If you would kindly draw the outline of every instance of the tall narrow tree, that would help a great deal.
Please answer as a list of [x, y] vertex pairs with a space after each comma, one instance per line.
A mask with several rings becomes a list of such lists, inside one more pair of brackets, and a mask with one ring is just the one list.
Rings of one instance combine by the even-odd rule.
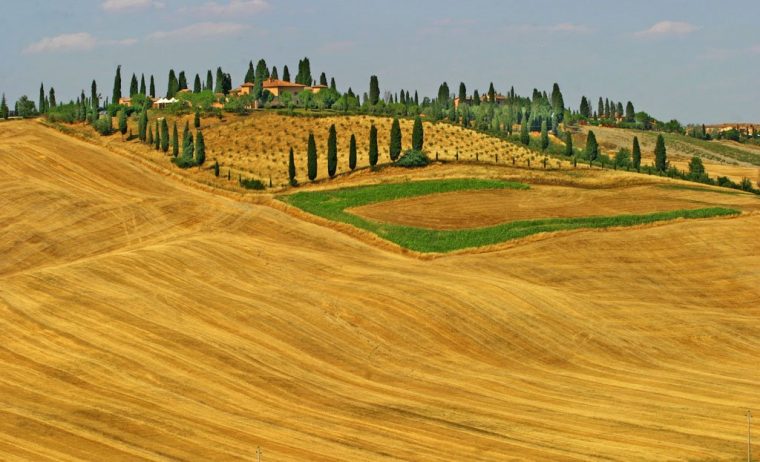
[[179, 152], [179, 148], [178, 131], [177, 129], [176, 120], [173, 124], [172, 145], [172, 156], [177, 159]]
[[255, 72], [252, 60], [249, 63], [244, 79], [244, 83], [254, 83], [255, 79]]
[[138, 82], [135, 74], [133, 72], [130, 82], [130, 98], [133, 97], [138, 94], [139, 91]]
[[140, 141], [145, 142], [147, 138], [146, 133], [148, 123], [147, 110], [143, 109], [141, 112], [138, 122], [138, 137]]
[[140, 88], [139, 93], [142, 95], [147, 95], [147, 91], [145, 79], [144, 74], [141, 74], [140, 84]]
[[185, 71], [181, 71], [178, 78], [178, 90], [184, 90], [188, 89], [187, 79], [186, 78]]
[[202, 131], [198, 129], [196, 138], [195, 155], [195, 161], [196, 165], [202, 165], [205, 161], [205, 143]]
[[[52, 108], [56, 107], [57, 105], [55, 93], [55, 91], [53, 87], [52, 86], [49, 90], [49, 107]], [[118, 101], [119, 100], [115, 101], [118, 102]]]
[[211, 70], [210, 69], [206, 71], [208, 72], [207, 73], [205, 85], [205, 89], [209, 91], [214, 91], [213, 79], [213, 75]]
[[309, 135], [307, 147], [307, 167], [308, 177], [310, 181], [314, 181], [317, 176], [317, 150], [315, 141], [313, 133], [310, 133]]
[[328, 174], [330, 178], [334, 177], [337, 169], [337, 136], [336, 129], [334, 124], [331, 124], [329, 131], [327, 149]]
[[543, 120], [542, 118], [541, 129], [541, 139], [540, 137], [541, 145], [541, 149], [545, 151], [548, 147], [549, 145], [549, 141], [547, 123], [545, 117]]
[[169, 130], [167, 121], [165, 117], [161, 121], [161, 125], [160, 129], [161, 133], [161, 149], [164, 153], [168, 152], [169, 144]]
[[460, 105], [466, 103], [467, 98], [466, 93], [466, 86], [464, 82], [460, 82], [458, 91], [458, 95], [459, 103]]
[[327, 86], [328, 84], [327, 78], [325, 73], [323, 72], [320, 74], [319, 83], [321, 85]]
[[628, 101], [626, 105], [625, 112], [626, 123], [627, 122], [631, 122], [631, 123], [635, 121], [635, 111], [632, 102]]
[[349, 154], [349, 167], [352, 171], [356, 168], [357, 160], [357, 150], [356, 139], [354, 134], [352, 134], [350, 139]]
[[279, 76], [278, 71], [276, 66], [273, 66], [271, 71], [270, 78], [273, 80], [279, 80]]
[[120, 70], [121, 66], [118, 64], [114, 80], [114, 85], [112, 95], [112, 104], [118, 104], [118, 103], [122, 96], [122, 89], [121, 74]]
[[173, 69], [170, 69], [167, 86], [166, 98], [173, 98], [176, 94], [179, 86], [177, 78], [175, 73]]
[[419, 115], [417, 115], [414, 120], [412, 135], [412, 146], [415, 151], [422, 151], [424, 144], [424, 132], [422, 123], [421, 119]]
[[668, 167], [668, 163], [666, 149], [664, 139], [660, 133], [657, 138], [655, 149], [655, 168], [659, 171], [665, 171]]
[[146, 141], [147, 144], [152, 146], [154, 143], [153, 131], [153, 127], [149, 125], [148, 129]]
[[394, 118], [392, 124], [390, 132], [390, 144], [389, 149], [390, 157], [392, 161], [396, 161], [400, 155], [402, 148], [402, 135], [400, 125], [398, 118]]
[[378, 158], [377, 129], [373, 123], [370, 128], [369, 145], [369, 160], [370, 166], [374, 167], [377, 164]]
[[9, 117], [9, 108], [7, 104], [6, 98], [4, 93], [2, 94], [2, 98], [0, 101], [0, 117], [6, 121]]
[[194, 81], [194, 85], [193, 92], [195, 93], [199, 93], [202, 91], [201, 82], [199, 74], [196, 73]]
[[183, 138], [182, 158], [186, 161], [194, 161], [194, 139], [192, 134], [189, 129], [185, 132], [186, 134]]
[[262, 82], [268, 79], [270, 75], [265, 59], [260, 59], [257, 63], [255, 70], [255, 82]]
[[572, 138], [572, 136], [570, 132], [566, 132], [565, 135], [565, 149], [564, 154], [568, 157], [572, 157], [574, 154]]
[[633, 139], [632, 156], [632, 166], [638, 171], [640, 171], [641, 159], [641, 152], [639, 143], [638, 139], [635, 135]]
[[494, 86], [492, 82], [491, 81], [488, 92], [488, 96], [489, 102], [494, 103], [496, 102], [496, 94]]
[[290, 83], [291, 79], [288, 67], [286, 64], [283, 69], [283, 73], [282, 80]]
[[296, 169], [294, 159], [294, 152], [292, 147], [290, 147], [289, 152], [289, 160], [288, 171], [289, 183], [292, 187], [297, 185], [296, 174]]
[[589, 131], [586, 142], [586, 148], [585, 152], [588, 160], [593, 162], [597, 159], [599, 154], [597, 141], [595, 135], [593, 131]]
[[149, 91], [149, 95], [151, 98], [155, 98], [156, 97], [156, 93], [154, 77], [152, 74], [150, 77]]
[[331, 77], [330, 82], [330, 89], [333, 91], [337, 91], [336, 83], [334, 77]]
[[123, 139], [123, 136], [126, 134], [128, 125], [127, 122], [126, 111], [123, 109], [119, 112], [118, 127]]
[[45, 94], [44, 87], [43, 83], [41, 83], [39, 93], [39, 104], [38, 106], [40, 114], [45, 112]]
[[374, 106], [374, 105], [378, 104], [380, 95], [379, 83], [378, 79], [376, 75], [372, 75], [370, 78], [369, 93], [369, 101], [370, 105]]
[[160, 150], [161, 144], [161, 140], [160, 125], [158, 119], [156, 119], [155, 122], [155, 127], [154, 134], [155, 132], [154, 141], [154, 146], [156, 150]]
[[528, 118], [523, 110], [521, 121], [520, 142], [527, 147], [530, 143], [530, 136], [528, 126]]
[[200, 114], [198, 110], [196, 110], [194, 116], [194, 128], [199, 129], [201, 125], [201, 123]]

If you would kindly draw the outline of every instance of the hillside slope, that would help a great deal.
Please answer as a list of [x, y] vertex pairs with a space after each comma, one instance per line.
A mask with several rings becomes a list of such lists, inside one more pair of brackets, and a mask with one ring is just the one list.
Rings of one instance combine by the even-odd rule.
[[257, 446], [270, 461], [492, 460], [738, 460], [745, 451], [744, 409], [760, 407], [759, 372], [750, 366], [760, 360], [760, 268], [759, 215], [675, 223], [638, 229], [575, 232], [490, 253], [453, 256], [424, 261], [385, 251], [326, 228], [307, 223], [267, 206], [234, 201], [186, 187], [103, 149], [29, 122], [0, 124], [0, 313], [0, 459], [12, 461], [137, 461], [254, 460]]

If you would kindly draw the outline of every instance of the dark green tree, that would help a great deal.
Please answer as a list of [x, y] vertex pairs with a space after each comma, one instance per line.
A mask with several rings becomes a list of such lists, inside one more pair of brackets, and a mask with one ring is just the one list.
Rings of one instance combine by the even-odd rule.
[[2, 98], [0, 101], [0, 118], [7, 120], [9, 117], [9, 108], [7, 104], [6, 98], [4, 93], [2, 94]]
[[396, 161], [400, 155], [402, 148], [402, 134], [398, 118], [394, 118], [392, 124], [390, 134], [390, 144], [389, 149], [390, 157], [392, 161]]
[[443, 107], [447, 108], [449, 103], [450, 95], [449, 87], [445, 81], [439, 86], [437, 102]]
[[194, 128], [198, 129], [199, 127], [200, 129], [201, 123], [200, 114], [198, 110], [196, 110], [194, 116]]
[[458, 92], [459, 103], [460, 105], [466, 103], [467, 98], [466, 93], [466, 86], [464, 82], [460, 82]]
[[160, 124], [158, 120], [159, 119], [156, 119], [155, 123], [155, 127], [154, 134], [155, 132], [154, 141], [154, 146], [157, 151], [161, 149], [161, 141], [162, 143], [160, 128]]
[[586, 142], [586, 148], [585, 153], [589, 161], [593, 161], [597, 159], [599, 154], [598, 146], [595, 135], [593, 131], [589, 131]]
[[135, 74], [133, 73], [130, 83], [130, 98], [133, 97], [138, 94], [139, 91], [138, 82]]
[[689, 175], [695, 178], [700, 178], [705, 174], [705, 170], [704, 166], [700, 157], [694, 155], [689, 163]]
[[580, 114], [582, 117], [589, 118], [591, 117], [591, 108], [585, 96], [582, 96], [581, 102], [580, 105]]
[[176, 94], [179, 89], [179, 84], [175, 73], [172, 68], [169, 73], [167, 91], [166, 98], [173, 98]]
[[628, 101], [625, 110], [625, 114], [626, 122], [635, 122], [635, 111], [632, 102]]
[[566, 132], [565, 135], [565, 149], [564, 154], [568, 157], [572, 157], [574, 154], [573, 146], [572, 137], [570, 132]]
[[476, 106], [480, 105], [481, 101], [481, 99], [479, 93], [477, 89], [476, 88], [473, 92], [473, 95], [472, 104]]
[[299, 61], [299, 69], [295, 79], [297, 83], [305, 85], [312, 85], [312, 77], [310, 67], [310, 63], [308, 57], [303, 58], [305, 59]]
[[542, 150], [546, 150], [547, 149], [549, 145], [549, 141], [547, 123], [545, 117], [542, 121], [541, 125], [540, 144]]
[[270, 74], [270, 78], [273, 80], [279, 80], [279, 76], [278, 71], [276, 66], [273, 66]]
[[632, 166], [638, 171], [640, 171], [641, 159], [641, 152], [638, 139], [637, 137], [633, 137], [632, 158]]
[[55, 91], [53, 87], [52, 86], [49, 90], [49, 104], [48, 104], [50, 108], [55, 108], [57, 105], [55, 93]]
[[196, 138], [195, 155], [195, 161], [196, 165], [202, 165], [205, 161], [205, 143], [203, 135], [201, 130], [198, 130]]
[[603, 113], [604, 115], [604, 105], [602, 97], [599, 97], [598, 101], [597, 116], [600, 120], [604, 118]]
[[668, 163], [666, 149], [664, 139], [660, 133], [657, 138], [655, 149], [655, 167], [658, 171], [663, 172], [668, 168]]
[[298, 184], [296, 178], [296, 170], [294, 158], [294, 152], [292, 147], [290, 147], [289, 152], [289, 160], [288, 171], [289, 183], [291, 186], [295, 186]]
[[413, 150], [418, 151], [422, 151], [424, 144], [424, 132], [422, 123], [421, 119], [419, 115], [417, 115], [414, 120], [412, 135], [412, 144]]
[[245, 75], [244, 80], [245, 83], [254, 83], [255, 79], [255, 72], [253, 64], [251, 59], [249, 62], [248, 68]]
[[373, 106], [378, 104], [380, 96], [379, 82], [376, 75], [372, 75], [370, 78], [369, 93], [369, 103]]
[[495, 89], [493, 84], [491, 81], [488, 92], [488, 96], [489, 102], [494, 103], [495, 103], [495, 99], [496, 95]]
[[330, 178], [334, 177], [336, 172], [337, 166], [337, 136], [336, 129], [334, 124], [332, 124], [329, 130], [327, 150], [328, 174]]
[[39, 105], [38, 105], [40, 114], [45, 112], [45, 95], [44, 86], [41, 82], [39, 93]]
[[175, 121], [173, 124], [172, 146], [172, 154], [174, 158], [177, 158], [179, 153], [179, 143], [177, 126]]
[[285, 65], [283, 69], [283, 73], [282, 80], [288, 82], [290, 82], [291, 77], [290, 76], [289, 70], [287, 65]]
[[354, 134], [352, 134], [350, 139], [349, 156], [349, 167], [352, 171], [356, 168], [357, 160], [357, 150], [356, 139]]
[[146, 142], [147, 137], [146, 132], [148, 123], [147, 110], [143, 109], [140, 114], [138, 122], [138, 137], [142, 142]]
[[152, 126], [149, 126], [148, 129], [146, 141], [147, 144], [152, 146], [154, 143], [153, 130]]
[[140, 85], [140, 89], [139, 93], [143, 95], [147, 95], [146, 83], [145, 82], [144, 74], [141, 74]]
[[186, 134], [183, 138], [183, 142], [182, 157], [186, 162], [194, 160], [194, 141], [192, 133], [188, 130], [186, 130]]
[[521, 125], [520, 140], [523, 145], [528, 146], [530, 143], [530, 136], [528, 127], [529, 123], [528, 122], [528, 118], [524, 111], [521, 120]]
[[330, 82], [330, 89], [337, 92], [337, 88], [336, 83], [334, 77], [331, 77]]
[[162, 118], [161, 123], [161, 149], [164, 153], [168, 153], [169, 143], [169, 132], [168, 123], [166, 118]]
[[378, 158], [377, 129], [373, 123], [370, 128], [369, 145], [369, 160], [370, 166], [374, 167], [377, 164]]
[[118, 64], [114, 80], [114, 85], [112, 94], [112, 98], [111, 102], [116, 105], [122, 96], [122, 89], [121, 74], [120, 70], [121, 66]]
[[[181, 71], [178, 78], [178, 90], [183, 90], [188, 89], [188, 86], [186, 76], [184, 71]], [[143, 82], [144, 84], [144, 80], [143, 78]]]
[[194, 85], [193, 92], [195, 93], [199, 93], [202, 91], [201, 82], [199, 74], [196, 73], [194, 81]]
[[210, 69], [206, 71], [208, 72], [207, 73], [205, 85], [205, 89], [209, 91], [214, 91], [213, 78], [212, 72]]
[[313, 133], [309, 134], [307, 149], [307, 165], [308, 177], [310, 181], [314, 181], [317, 176], [317, 150], [315, 141]]
[[220, 171], [220, 167], [218, 163], [219, 162], [215, 160], [214, 167], [214, 173], [215, 177], [219, 177]]
[[152, 74], [150, 77], [149, 92], [149, 96], [153, 98], [157, 97], [156, 96], [156, 93], [154, 76]]
[[263, 81], [268, 79], [270, 74], [266, 63], [264, 59], [260, 59], [257, 63], [255, 70], [255, 81], [259, 82], [263, 82]]
[[323, 71], [320, 75], [319, 84], [322, 85], [327, 86], [328, 84], [326, 75]]

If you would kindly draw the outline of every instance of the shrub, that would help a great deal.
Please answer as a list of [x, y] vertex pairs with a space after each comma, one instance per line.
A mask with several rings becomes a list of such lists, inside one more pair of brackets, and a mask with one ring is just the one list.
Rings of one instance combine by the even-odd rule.
[[259, 190], [264, 190], [265, 186], [263, 182], [257, 179], [245, 179], [239, 178], [239, 185], [244, 188], [248, 189]]
[[111, 135], [114, 132], [113, 128], [111, 116], [105, 115], [96, 120], [93, 126], [98, 133], [103, 136]]
[[396, 165], [408, 168], [419, 167], [423, 167], [429, 164], [430, 161], [426, 154], [422, 151], [416, 150], [408, 150], [395, 162], [395, 166]]
[[196, 165], [195, 161], [193, 158], [183, 157], [179, 157], [175, 158], [172, 158], [172, 162], [180, 168], [186, 169], [192, 167]]

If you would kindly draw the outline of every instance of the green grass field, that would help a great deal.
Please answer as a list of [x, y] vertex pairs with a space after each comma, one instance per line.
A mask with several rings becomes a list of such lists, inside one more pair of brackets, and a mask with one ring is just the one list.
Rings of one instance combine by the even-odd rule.
[[552, 218], [509, 222], [489, 227], [454, 230], [438, 230], [390, 224], [365, 219], [347, 212], [348, 208], [392, 200], [461, 190], [510, 189], [526, 190], [530, 188], [527, 184], [495, 180], [465, 179], [449, 179], [364, 186], [324, 191], [302, 192], [280, 196], [278, 199], [312, 214], [335, 221], [349, 224], [370, 231], [387, 240], [414, 251], [426, 253], [442, 253], [495, 244], [540, 233], [587, 228], [606, 228], [631, 226], [682, 218], [703, 218], [740, 214], [738, 210], [718, 207], [689, 210], [677, 210], [647, 214], [568, 218]]

